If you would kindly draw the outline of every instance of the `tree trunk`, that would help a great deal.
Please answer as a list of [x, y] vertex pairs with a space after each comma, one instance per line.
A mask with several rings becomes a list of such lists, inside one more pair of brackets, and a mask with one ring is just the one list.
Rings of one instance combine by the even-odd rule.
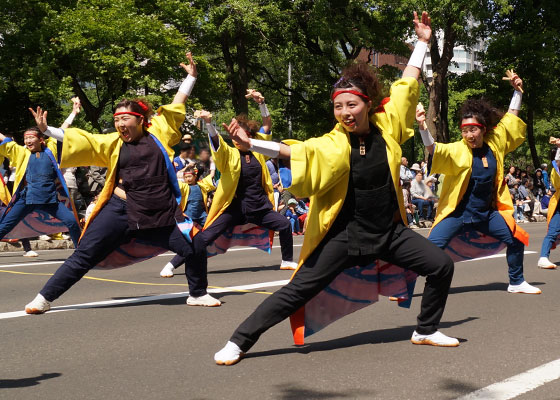
[[530, 151], [532, 162], [535, 169], [540, 167], [541, 162], [540, 161], [536, 150], [534, 132], [534, 113], [533, 108], [529, 107], [527, 115], [527, 139]]
[[243, 40], [243, 36], [240, 32], [235, 41], [236, 50], [237, 55], [233, 56], [230, 50], [230, 37], [226, 34], [222, 35], [220, 42], [226, 67], [227, 76], [226, 80], [229, 89], [233, 107], [236, 114], [244, 113], [248, 115], [248, 102], [245, 96], [248, 87], [247, 64], [247, 59], [245, 46]]
[[102, 131], [101, 125], [99, 123], [99, 119], [107, 102], [108, 101], [101, 101], [98, 107], [95, 107], [90, 101], [86, 94], [81, 87], [78, 81], [75, 77], [72, 77], [71, 85], [74, 91], [79, 98], [87, 120], [91, 122], [94, 128], [100, 132]]

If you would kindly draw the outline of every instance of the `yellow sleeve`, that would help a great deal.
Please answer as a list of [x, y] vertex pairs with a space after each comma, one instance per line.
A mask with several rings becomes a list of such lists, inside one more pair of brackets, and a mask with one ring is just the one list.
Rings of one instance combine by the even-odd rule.
[[349, 144], [345, 134], [339, 133], [338, 135], [331, 132], [320, 137], [309, 139], [304, 142], [290, 141], [291, 155], [290, 161], [292, 178], [291, 186], [287, 189], [297, 197], [309, 197], [327, 191], [339, 182], [340, 179], [347, 177], [350, 169]]
[[210, 143], [211, 155], [214, 162], [216, 166], [217, 170], [221, 171], [221, 172], [229, 170], [230, 165], [230, 161], [232, 157], [232, 152], [238, 152], [238, 150], [228, 145], [222, 137], [221, 135], [218, 135], [219, 145], [217, 149], [215, 149], [210, 138]]
[[405, 77], [394, 82], [391, 87], [389, 100], [385, 102], [380, 107], [384, 110], [377, 110], [370, 119], [374, 123], [378, 123], [383, 130], [390, 133], [393, 138], [401, 145], [409, 139], [414, 136], [413, 124], [415, 120], [415, 111], [419, 96], [419, 86], [417, 80], [411, 77]]
[[174, 150], [171, 148], [180, 141], [181, 135], [179, 129], [185, 119], [186, 112], [184, 103], [176, 103], [162, 106], [158, 108], [156, 116], [152, 117], [151, 121], [151, 125], [148, 129], [148, 131], [156, 136], [162, 143], [170, 157], [174, 157]]
[[[61, 168], [88, 166], [94, 165], [100, 167], [110, 167], [111, 163], [111, 157], [115, 152], [119, 144], [119, 134], [116, 132], [108, 134], [92, 134], [83, 130], [75, 128], [69, 128], [65, 130], [61, 160]], [[118, 158], [118, 151], [116, 155]]]
[[18, 168], [21, 164], [25, 157], [26, 148], [23, 146], [17, 144], [14, 140], [10, 140], [1, 145], [0, 146], [0, 157], [5, 157], [10, 160], [10, 164]]
[[205, 194], [216, 190], [216, 187], [212, 176], [208, 175], [208, 176], [197, 182], [197, 183], [201, 189], [201, 191]]
[[462, 169], [472, 164], [472, 160], [469, 161], [470, 152], [465, 151], [463, 143], [460, 140], [459, 142], [447, 143], [436, 143], [432, 160], [430, 174], [436, 174], [436, 173], [448, 175], [458, 175]]
[[525, 139], [526, 129], [526, 124], [517, 116], [511, 113], [507, 112], [502, 118], [498, 124], [493, 130], [489, 139], [489, 141], [493, 141], [498, 149], [505, 155], [513, 151], [523, 143]]

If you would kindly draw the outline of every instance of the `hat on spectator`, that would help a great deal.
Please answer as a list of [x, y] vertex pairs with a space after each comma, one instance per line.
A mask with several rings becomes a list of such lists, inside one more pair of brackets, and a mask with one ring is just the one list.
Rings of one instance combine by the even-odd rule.
[[298, 203], [296, 199], [292, 198], [291, 197], [288, 201], [287, 205], [288, 203], [288, 205], [293, 204], [297, 205]]
[[183, 134], [182, 140], [192, 140], [192, 135], [190, 134], [185, 134], [184, 136]]
[[544, 164], [541, 164], [541, 168], [544, 168], [542, 169], [547, 168], [547, 164], [546, 163], [542, 163]]
[[414, 171], [421, 172], [421, 169], [418, 163], [414, 163], [410, 169], [410, 170]]

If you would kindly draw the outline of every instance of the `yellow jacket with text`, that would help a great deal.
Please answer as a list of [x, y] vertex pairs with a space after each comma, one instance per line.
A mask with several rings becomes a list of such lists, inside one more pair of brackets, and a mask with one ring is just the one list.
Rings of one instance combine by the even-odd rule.
[[[504, 180], [504, 159], [506, 155], [516, 149], [525, 139], [526, 124], [514, 114], [507, 112], [495, 128], [484, 135], [484, 141], [491, 149], [497, 161], [497, 169], [494, 186], [492, 205], [504, 218], [513, 235], [527, 246], [529, 235], [515, 223], [513, 216], [513, 203], [508, 187]], [[437, 210], [434, 226], [454, 211], [460, 202], [467, 189], [472, 171], [472, 162], [473, 158], [472, 151], [464, 139], [449, 144], [437, 143], [435, 147], [432, 162], [431, 173], [445, 174]]]
[[[85, 166], [107, 167], [106, 182], [90, 218], [87, 220], [84, 232], [110, 198], [116, 185], [117, 176], [116, 175], [121, 146], [123, 142], [119, 137], [119, 133], [115, 132], [107, 134], [92, 134], [76, 128], [65, 129], [61, 164], [62, 168]], [[174, 155], [172, 146], [179, 142], [181, 135], [179, 128], [185, 118], [185, 106], [181, 103], [162, 106], [157, 111], [157, 115], [152, 118], [148, 132], [152, 134], [160, 141], [171, 161]]]
[[[331, 132], [319, 137], [300, 142], [296, 141], [287, 141], [291, 149], [291, 166], [292, 182], [288, 189], [297, 197], [309, 197], [308, 225], [298, 265], [301, 266], [325, 236], [334, 222], [345, 200], [350, 177], [350, 161], [351, 149], [349, 133], [338, 123]], [[392, 85], [390, 95], [370, 117], [370, 121], [379, 129], [386, 144], [387, 157], [402, 220], [406, 224], [406, 215], [402, 193], [400, 186], [401, 144], [413, 137], [414, 132], [411, 128], [415, 118], [415, 108], [418, 101], [419, 89], [416, 79], [408, 77], [397, 81]]]

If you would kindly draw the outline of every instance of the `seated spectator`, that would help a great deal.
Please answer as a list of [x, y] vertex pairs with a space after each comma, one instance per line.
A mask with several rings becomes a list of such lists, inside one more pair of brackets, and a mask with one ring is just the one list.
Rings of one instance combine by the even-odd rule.
[[[436, 200], [423, 181], [423, 176], [421, 172], [422, 171], [418, 171], [414, 181], [412, 181], [410, 190], [412, 198], [412, 202], [416, 207], [420, 216], [420, 220], [429, 220], [433, 221], [432, 216], [432, 212], [434, 208], [435, 200]], [[424, 211], [424, 207], [428, 208]]]
[[406, 157], [402, 157], [401, 161], [400, 172], [400, 178], [402, 182], [409, 182], [414, 178], [414, 174], [408, 167], [408, 161]]
[[298, 203], [296, 199], [292, 198], [288, 201], [285, 213], [285, 216], [289, 219], [291, 226], [293, 235], [299, 235], [300, 233], [300, 225], [297, 212], [296, 211], [296, 207]]
[[553, 193], [551, 189], [548, 189], [546, 193], [541, 199], [540, 203], [541, 207], [541, 211], [540, 212], [541, 214], [546, 216], [547, 215], [549, 203]]
[[414, 216], [415, 207], [412, 201], [410, 190], [411, 182], [403, 182], [402, 189], [403, 196], [404, 200], [404, 206], [406, 211], [407, 221], [409, 228], [417, 228], [417, 225], [415, 225]]

